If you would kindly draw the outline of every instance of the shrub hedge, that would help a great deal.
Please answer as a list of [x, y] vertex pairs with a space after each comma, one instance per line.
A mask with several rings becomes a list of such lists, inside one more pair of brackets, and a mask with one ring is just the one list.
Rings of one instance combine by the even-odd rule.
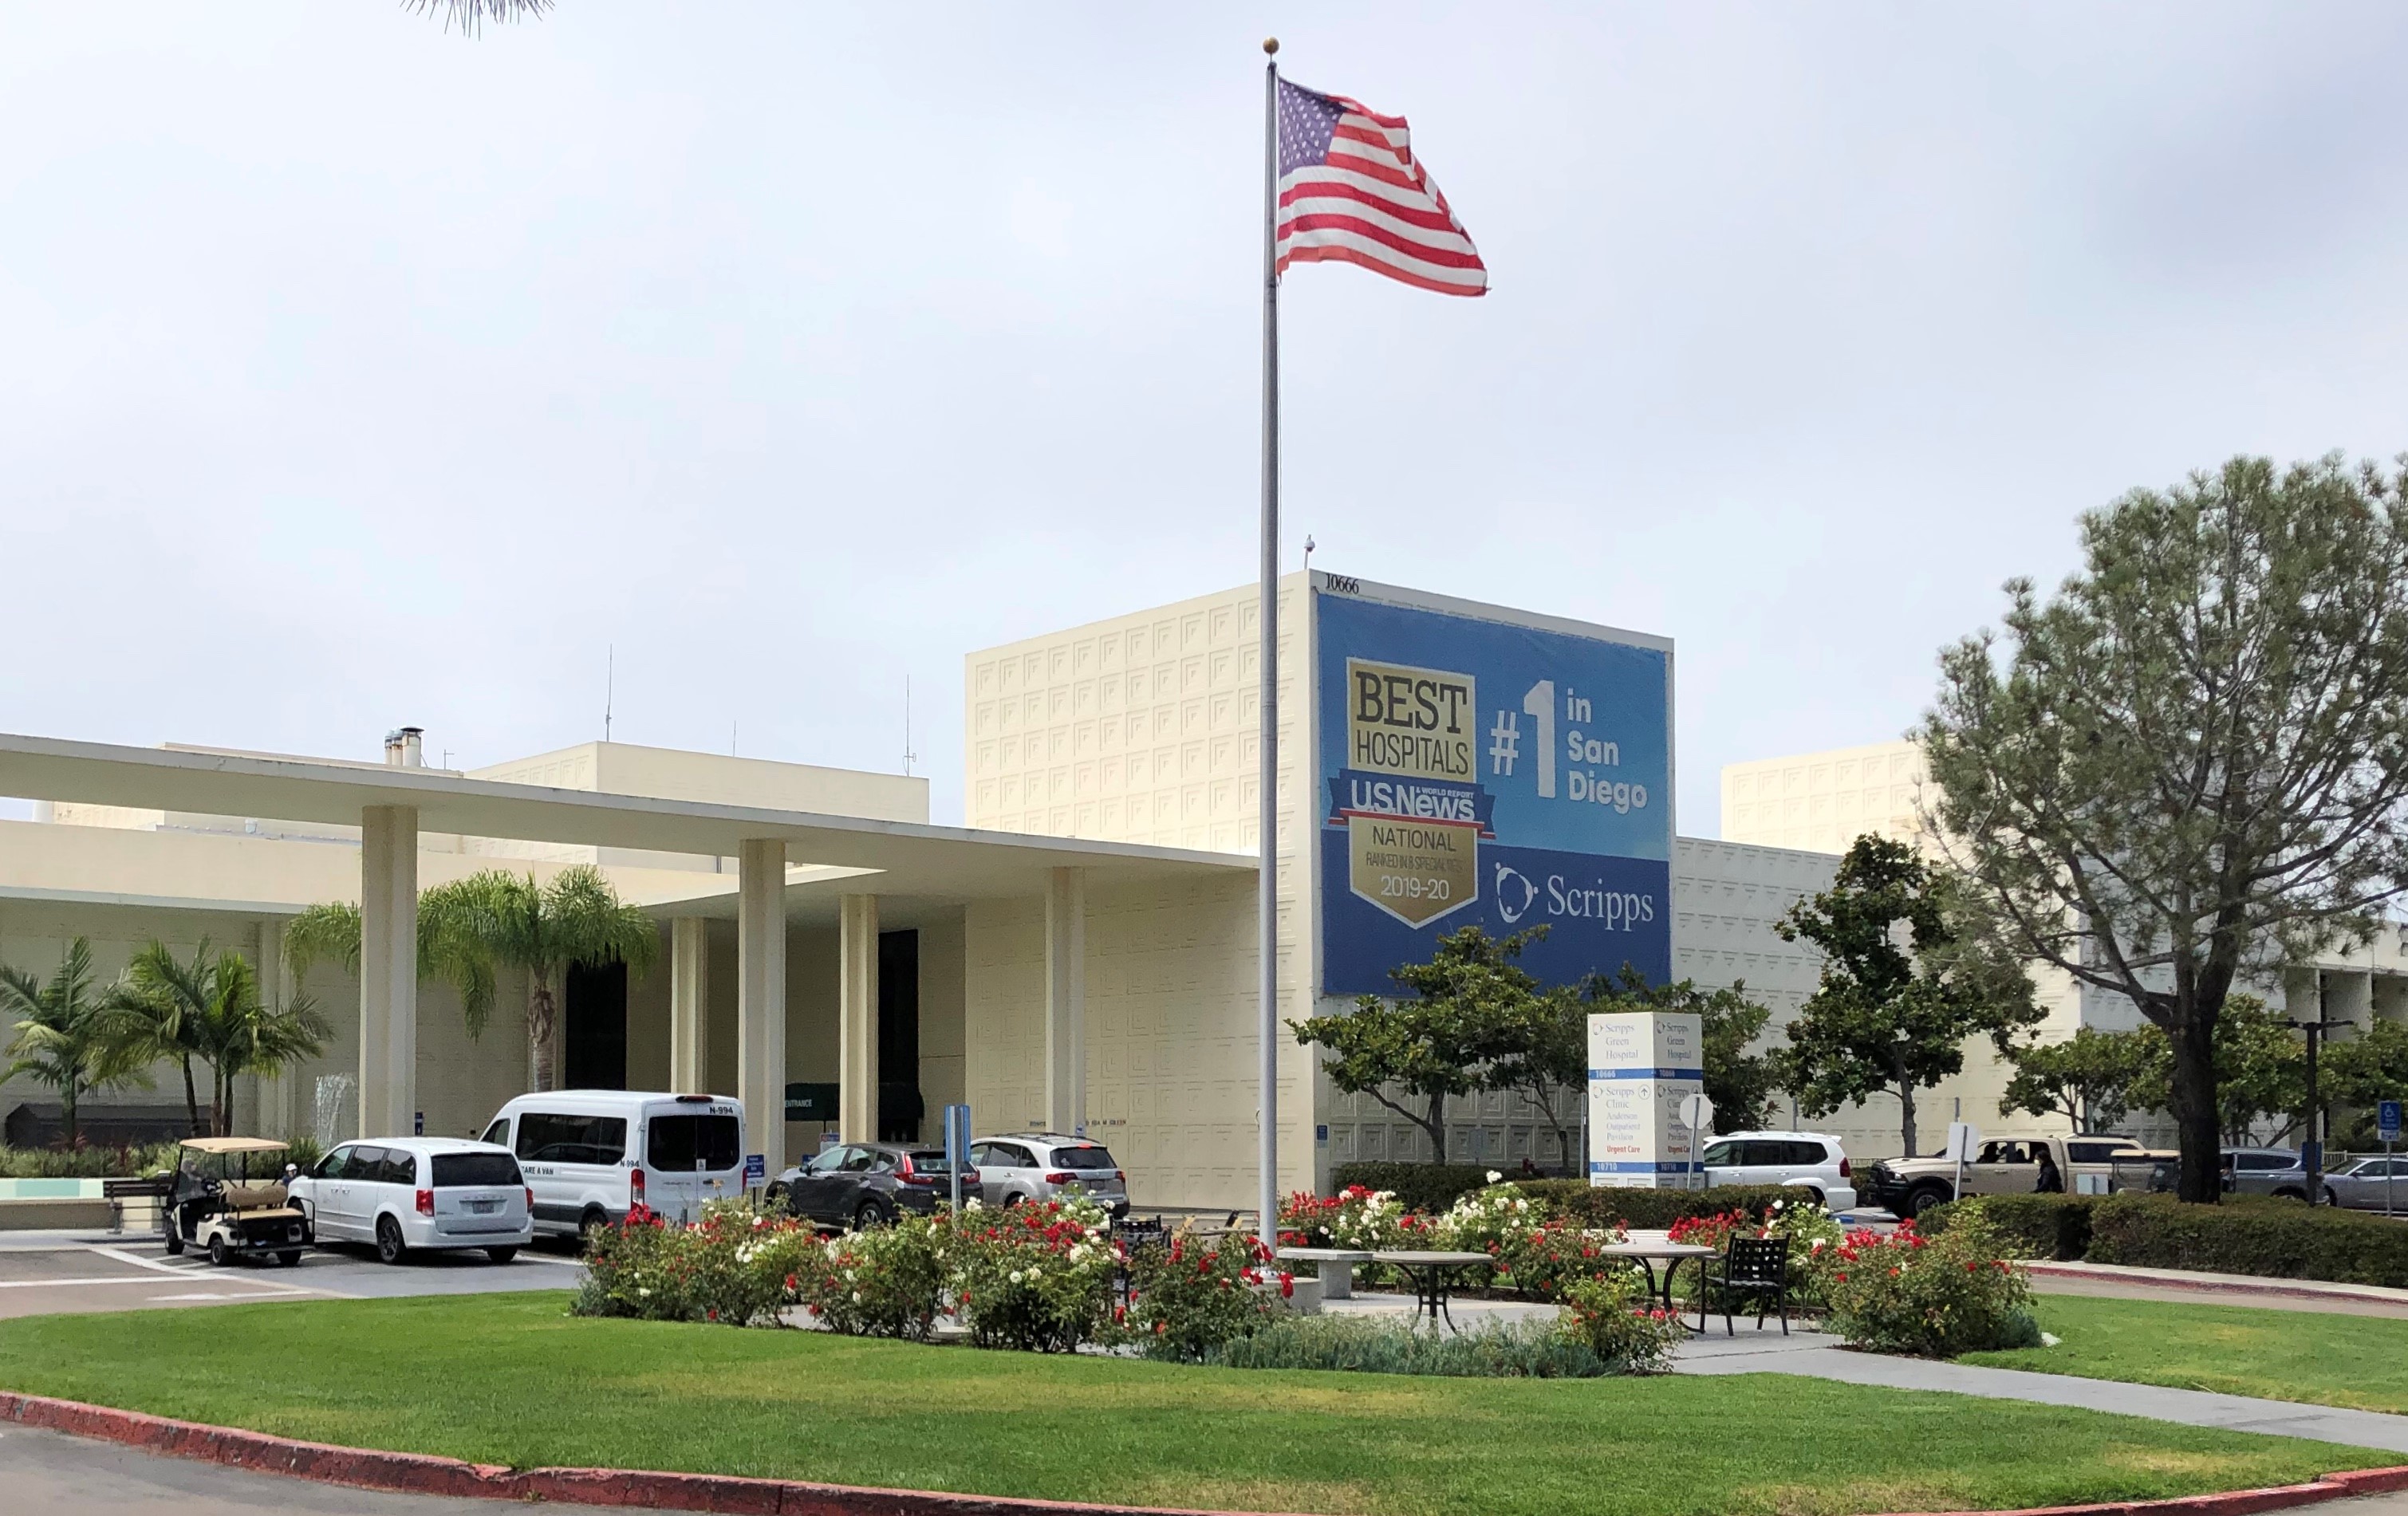
[[1918, 1229], [1929, 1237], [1942, 1235], [1956, 1217], [1975, 1211], [1986, 1219], [2000, 1240], [2018, 1257], [2061, 1261], [2083, 1260], [2092, 1244], [2092, 1210], [2099, 1195], [2036, 1194], [1973, 1197], [1928, 1209], [1917, 1220]]
[[2130, 1194], [2096, 1197], [2091, 1209], [2088, 1262], [2324, 1280], [2408, 1288], [2408, 1225], [2372, 1215], [2272, 1198], [2229, 1197], [2219, 1206], [2186, 1205], [2166, 1195]]
[[1769, 1215], [1775, 1201], [1798, 1202], [1802, 1197], [1797, 1189], [1775, 1186], [1726, 1185], [1693, 1191], [1593, 1187], [1579, 1180], [1520, 1180], [1515, 1187], [1524, 1194], [1541, 1202], [1552, 1213], [1584, 1226], [1606, 1227], [1620, 1224], [1636, 1229], [1669, 1230], [1675, 1221], [1741, 1212], [1759, 1218]]
[[1397, 1162], [1355, 1162], [1336, 1166], [1331, 1182], [1334, 1193], [1356, 1184], [1374, 1192], [1392, 1192], [1406, 1209], [1434, 1214], [1448, 1210], [1459, 1197], [1488, 1186], [1489, 1175], [1498, 1171], [1487, 1165], [1447, 1165]]

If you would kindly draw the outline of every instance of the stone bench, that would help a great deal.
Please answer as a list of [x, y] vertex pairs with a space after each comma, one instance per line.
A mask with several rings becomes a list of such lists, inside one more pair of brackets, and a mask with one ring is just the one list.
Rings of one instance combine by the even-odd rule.
[[1369, 1251], [1294, 1247], [1283, 1247], [1277, 1250], [1277, 1257], [1283, 1262], [1312, 1263], [1319, 1265], [1320, 1298], [1324, 1300], [1348, 1299], [1353, 1297], [1353, 1271], [1355, 1266], [1373, 1262], [1373, 1255]]

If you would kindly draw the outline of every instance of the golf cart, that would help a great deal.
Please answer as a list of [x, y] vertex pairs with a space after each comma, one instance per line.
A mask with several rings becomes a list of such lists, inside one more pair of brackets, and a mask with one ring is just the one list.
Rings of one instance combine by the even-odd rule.
[[222, 1266], [239, 1256], [258, 1257], [273, 1253], [283, 1266], [296, 1266], [313, 1238], [307, 1218], [290, 1203], [283, 1180], [288, 1144], [265, 1137], [189, 1137], [179, 1144], [181, 1155], [167, 1197], [165, 1250], [172, 1256], [190, 1247], [206, 1250], [212, 1264]]

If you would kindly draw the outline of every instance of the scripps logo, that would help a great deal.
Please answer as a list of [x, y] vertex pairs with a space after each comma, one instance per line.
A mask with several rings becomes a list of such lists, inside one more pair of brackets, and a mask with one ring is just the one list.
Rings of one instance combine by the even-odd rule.
[[1507, 925], [1517, 923], [1535, 901], [1539, 894], [1538, 886], [1511, 865], [1500, 863], [1496, 865], [1494, 889], [1498, 915]]

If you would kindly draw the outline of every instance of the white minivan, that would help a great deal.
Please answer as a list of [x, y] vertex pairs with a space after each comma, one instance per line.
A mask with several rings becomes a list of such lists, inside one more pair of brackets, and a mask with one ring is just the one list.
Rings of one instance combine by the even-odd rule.
[[507, 1150], [479, 1141], [412, 1137], [348, 1142], [337, 1146], [310, 1169], [289, 1181], [289, 1201], [307, 1217], [317, 1243], [370, 1242], [386, 1264], [400, 1264], [412, 1251], [483, 1250], [495, 1264], [508, 1263], [532, 1237], [529, 1192], [516, 1160]]
[[707, 1201], [742, 1194], [746, 1135], [741, 1103], [727, 1096], [662, 1093], [583, 1090], [524, 1094], [512, 1099], [494, 1116], [482, 1139], [514, 1151], [533, 1196], [534, 1224], [541, 1234], [568, 1237], [622, 1222], [638, 1204], [671, 1222], [696, 1221]]

